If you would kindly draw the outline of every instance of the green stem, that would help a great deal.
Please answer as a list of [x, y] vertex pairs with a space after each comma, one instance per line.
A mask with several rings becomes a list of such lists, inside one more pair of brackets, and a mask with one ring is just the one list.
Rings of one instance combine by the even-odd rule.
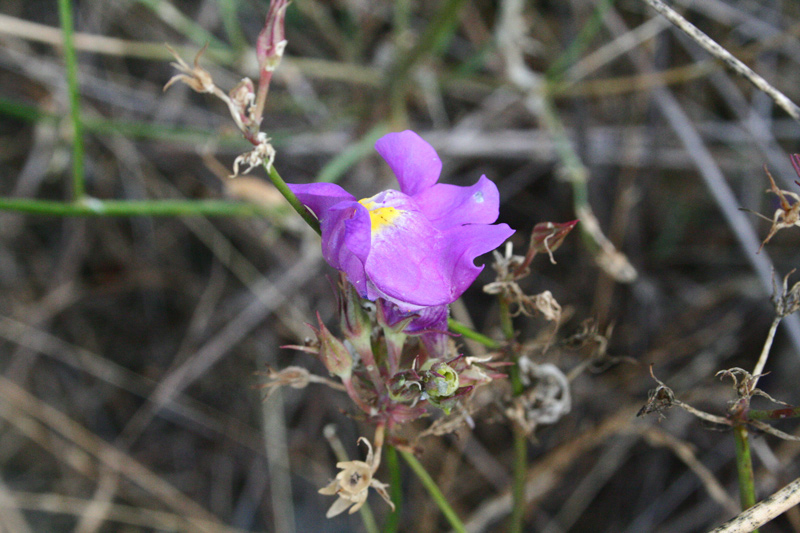
[[734, 429], [737, 468], [739, 485], [741, 508], [745, 510], [755, 505], [756, 501], [753, 469], [747, 428], [743, 425], [736, 425]]
[[528, 460], [528, 438], [523, 428], [515, 424], [513, 428], [514, 454], [514, 465], [512, 494], [513, 506], [508, 529], [509, 533], [521, 533], [523, 530], [524, 516], [526, 507], [525, 488]]
[[380, 530], [377, 524], [374, 514], [369, 506], [363, 505], [359, 510], [362, 520], [364, 526], [367, 533], [380, 533]]
[[64, 53], [71, 120], [73, 129], [73, 161], [72, 196], [74, 200], [83, 199], [85, 192], [84, 149], [80, 113], [78, 74], [77, 61], [73, 38], [74, 30], [71, 0], [59, 0], [59, 13], [64, 45]]
[[134, 216], [262, 216], [276, 213], [255, 204], [241, 202], [218, 200], [104, 200], [89, 198], [74, 202], [68, 202], [15, 198], [0, 198], [0, 210], [39, 215], [62, 216], [117, 216], [121, 217]]
[[273, 184], [295, 210], [309, 225], [317, 233], [321, 235], [321, 230], [319, 222], [314, 216], [298, 199], [294, 193], [290, 190], [273, 165], [267, 169], [270, 179]]
[[[523, 428], [513, 425], [514, 459], [512, 497], [513, 503], [512, 512], [510, 517], [508, 531], [512, 533], [521, 533], [523, 529], [524, 517], [526, 505], [525, 490], [525, 483], [527, 474], [528, 462], [527, 452], [528, 438]], [[498, 297], [501, 326], [506, 341], [512, 341], [515, 333], [508, 300], [502, 296]], [[509, 368], [509, 376], [511, 381], [513, 396], [519, 396], [525, 390], [519, 372], [517, 352], [512, 351], [511, 356], [515, 364]]]
[[576, 37], [572, 40], [571, 44], [568, 48], [547, 70], [545, 75], [549, 82], [554, 82], [561, 79], [565, 70], [573, 64], [592, 41], [594, 37], [602, 26], [603, 19], [606, 13], [611, 7], [616, 0], [600, 0], [596, 5], [592, 15]]
[[395, 533], [398, 529], [400, 518], [402, 502], [402, 479], [398, 457], [396, 448], [390, 445], [385, 449], [385, 461], [390, 474], [390, 493], [392, 501], [396, 508], [391, 512], [387, 518], [383, 528], [383, 533]]
[[800, 417], [800, 407], [791, 408], [790, 406], [786, 408], [783, 408], [771, 410], [751, 410], [747, 412], [747, 420], [779, 420]]
[[447, 501], [439, 488], [420, 462], [416, 458], [412, 453], [401, 450], [400, 452], [404, 459], [406, 461], [425, 487], [433, 500], [438, 506], [454, 531], [461, 533], [466, 533], [465, 527], [455, 512]]
[[431, 52], [435, 53], [446, 44], [447, 40], [452, 36], [458, 20], [458, 15], [465, 0], [447, 0], [437, 13], [413, 48], [406, 53], [399, 54], [399, 58], [387, 77], [385, 85], [390, 96], [389, 101], [396, 122], [404, 108], [402, 104], [407, 90], [413, 80], [411, 73], [414, 66], [426, 53]]
[[506, 341], [512, 340], [514, 336], [514, 328], [510, 310], [510, 306], [508, 300], [501, 296], [498, 299], [499, 304], [501, 328]]
[[448, 325], [450, 330], [461, 335], [466, 338], [476, 341], [491, 349], [500, 349], [501, 344], [487, 336], [473, 330], [467, 326], [448, 317]]

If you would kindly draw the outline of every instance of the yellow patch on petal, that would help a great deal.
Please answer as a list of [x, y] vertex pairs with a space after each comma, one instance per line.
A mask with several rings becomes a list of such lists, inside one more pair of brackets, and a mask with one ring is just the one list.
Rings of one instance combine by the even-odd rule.
[[371, 222], [371, 230], [375, 232], [387, 226], [392, 225], [394, 220], [403, 212], [393, 207], [382, 207], [374, 208], [375, 203], [365, 199], [358, 202], [368, 209]]

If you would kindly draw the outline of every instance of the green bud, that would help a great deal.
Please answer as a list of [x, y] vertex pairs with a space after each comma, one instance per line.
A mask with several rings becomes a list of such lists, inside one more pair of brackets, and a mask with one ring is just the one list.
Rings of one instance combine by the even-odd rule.
[[[428, 369], [423, 372], [423, 377], [425, 389], [429, 396], [434, 401], [452, 396], [459, 389], [459, 375], [455, 370], [445, 363], [429, 361], [430, 365]], [[427, 362], [423, 367], [429, 366]]]
[[353, 362], [350, 352], [341, 340], [333, 336], [323, 323], [318, 312], [317, 314], [319, 329], [313, 328], [319, 340], [320, 345], [319, 350], [319, 357], [330, 373], [344, 379], [351, 377]]
[[388, 393], [391, 399], [396, 402], [405, 403], [410, 403], [420, 399], [422, 391], [422, 385], [420, 381], [420, 377], [414, 370], [406, 370], [397, 373], [389, 379], [387, 383]]

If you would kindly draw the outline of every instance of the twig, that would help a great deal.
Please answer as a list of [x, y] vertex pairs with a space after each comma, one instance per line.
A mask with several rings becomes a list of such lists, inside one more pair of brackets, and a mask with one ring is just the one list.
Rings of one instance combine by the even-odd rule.
[[750, 420], [750, 425], [758, 430], [776, 437], [784, 440], [796, 442], [800, 442], [800, 437], [794, 436], [777, 429], [765, 423], [758, 420]]
[[774, 319], [771, 325], [761, 353], [756, 365], [752, 373], [753, 378], [752, 385], [753, 390], [757, 385], [758, 381], [764, 370], [775, 335], [778, 326], [782, 317], [778, 314]]
[[654, 427], [641, 428], [641, 432], [647, 442], [654, 446], [663, 446], [670, 450], [699, 478], [711, 498], [723, 507], [733, 512], [737, 512], [738, 508], [734, 500], [730, 497], [725, 489], [709, 468], [704, 465], [697, 457], [691, 446], [662, 430]]
[[[774, 269], [770, 260], [766, 253], [757, 255], [752, 252], [758, 249], [760, 242], [752, 226], [744, 215], [737, 208], [738, 202], [717, 163], [686, 113], [671, 92], [665, 88], [655, 88], [652, 92], [655, 104], [683, 145], [687, 153], [697, 168], [707, 187], [722, 213], [766, 291], [771, 293], [773, 289], [772, 274]], [[782, 321], [795, 347], [800, 349], [800, 321], [796, 315], [791, 315]], [[606, 18], [606, 23], [612, 34], [623, 34], [629, 31], [621, 17], [613, 10]], [[639, 49], [629, 51], [632, 61], [638, 70], [645, 72], [653, 71], [650, 62], [645, 54]]]
[[796, 121], [800, 122], [800, 107], [779, 90], [774, 87], [762, 77], [730, 53], [661, 0], [642, 0], [663, 15], [713, 56], [721, 60], [738, 74], [748, 80], [757, 88], [769, 96]]
[[748, 533], [770, 521], [800, 503], [800, 478], [793, 481], [777, 492], [743, 512], [731, 520], [715, 529], [710, 533]]
[[[108, 512], [107, 521], [121, 524], [155, 530], [182, 532], [196, 532], [196, 526], [187, 523], [186, 517], [178, 513], [173, 513], [165, 511], [115, 503], [111, 503]], [[53, 493], [38, 493], [18, 491], [14, 491], [9, 493], [16, 503], [18, 508], [43, 513], [52, 513], [62, 515], [82, 515], [93, 503], [89, 500]], [[203, 525], [204, 529], [216, 532], [243, 533], [245, 530], [229, 527], [221, 529], [217, 522], [206, 522], [197, 518], [196, 522]], [[0, 508], [3, 512], [3, 519], [7, 518], [9, 509], [7, 501], [0, 501]], [[9, 531], [21, 532], [26, 530], [13, 528]]]
[[[46, 427], [48, 432], [62, 436], [68, 441], [75, 444], [80, 451], [95, 458], [98, 462], [110, 468], [118, 468], [120, 473], [140, 487], [149, 492], [183, 516], [185, 520], [201, 531], [208, 531], [208, 523], [216, 523], [222, 526], [216, 517], [194, 501], [130, 456], [121, 452], [95, 435], [66, 415], [41, 401], [10, 380], [0, 376], [0, 393], [4, 400], [0, 405], [0, 416], [22, 430], [30, 426], [33, 420]], [[18, 415], [25, 419], [20, 422]]]

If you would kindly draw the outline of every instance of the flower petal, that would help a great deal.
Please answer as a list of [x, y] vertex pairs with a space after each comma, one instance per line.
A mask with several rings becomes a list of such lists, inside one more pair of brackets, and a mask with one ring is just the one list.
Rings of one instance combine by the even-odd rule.
[[321, 221], [325, 217], [325, 213], [333, 206], [343, 201], [354, 201], [355, 198], [338, 185], [331, 183], [311, 183], [307, 184], [287, 184], [290, 190], [298, 197], [299, 201], [310, 209], [317, 217]]
[[345, 273], [350, 281], [361, 296], [366, 296], [367, 292], [366, 276], [364, 267], [370, 246], [370, 219], [367, 211], [360, 203], [353, 201], [344, 201], [327, 210], [321, 221], [322, 245], [323, 256], [332, 267]]
[[407, 210], [399, 213], [392, 223], [373, 232], [370, 252], [365, 265], [365, 270], [375, 292], [397, 304], [401, 311], [414, 311], [421, 306], [444, 305], [454, 300], [449, 273], [453, 267], [443, 265], [444, 261], [443, 254], [447, 251], [448, 245], [443, 236], [418, 210]]
[[398, 180], [402, 192], [410, 196], [415, 195], [433, 186], [438, 180], [442, 167], [442, 163], [433, 147], [412, 131], [408, 130], [402, 132], [386, 134], [375, 143], [375, 148], [391, 168]]
[[326, 514], [326, 518], [332, 518], [340, 514], [348, 508], [352, 503], [346, 499], [339, 497], [330, 507]]
[[434, 226], [441, 230], [445, 230], [451, 227], [470, 223], [475, 224], [490, 224], [496, 221], [499, 213], [499, 193], [495, 184], [485, 176], [481, 176], [478, 182], [469, 187], [464, 187], [447, 184], [436, 184], [413, 197], [421, 210]]
[[461, 295], [474, 281], [483, 268], [474, 265], [474, 260], [479, 256], [495, 249], [513, 234], [514, 230], [504, 223], [496, 225], [465, 225], [452, 228], [444, 234], [447, 241], [447, 252], [445, 256], [447, 264], [444, 268], [449, 268], [448, 272], [452, 280], [453, 290], [456, 295]]
[[448, 305], [444, 305], [425, 307], [418, 310], [402, 312], [393, 302], [383, 300], [382, 303], [382, 308], [388, 324], [396, 324], [412, 315], [416, 315], [414, 319], [407, 325], [403, 331], [409, 334], [413, 334], [431, 330], [438, 331], [447, 331], [447, 320], [449, 312]]

